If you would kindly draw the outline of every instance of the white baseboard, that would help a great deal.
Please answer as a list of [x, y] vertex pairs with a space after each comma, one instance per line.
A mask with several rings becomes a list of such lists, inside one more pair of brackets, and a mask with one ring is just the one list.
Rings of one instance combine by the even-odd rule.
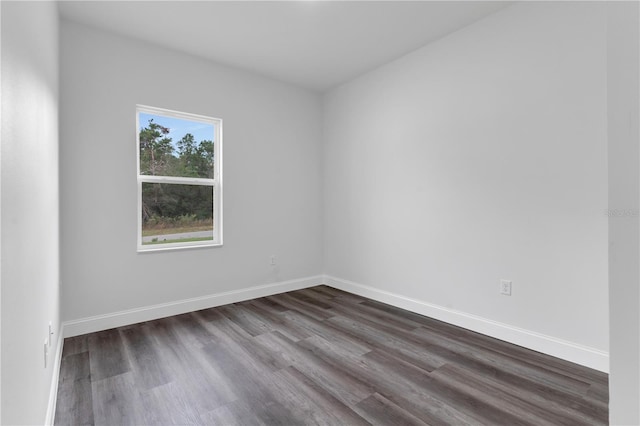
[[335, 277], [324, 275], [324, 284], [351, 293], [372, 299], [439, 320], [505, 341], [582, 365], [604, 372], [609, 372], [609, 353], [561, 339], [531, 331], [470, 314], [425, 302]]
[[64, 337], [70, 337], [108, 329], [166, 317], [195, 311], [223, 305], [300, 289], [322, 284], [322, 275], [263, 285], [231, 291], [156, 305], [142, 307], [113, 313], [74, 320], [64, 322]]
[[48, 426], [54, 424], [57, 398], [57, 393], [59, 381], [59, 376], [61, 364], [64, 336], [64, 325], [61, 324], [57, 339], [55, 355], [53, 365], [52, 363], [53, 372], [47, 409], [44, 425]]
[[[315, 286], [323, 283], [332, 287], [398, 307], [505, 341], [605, 372], [609, 372], [609, 353], [600, 350], [474, 315], [440, 306], [335, 277], [318, 275], [304, 278], [259, 286], [156, 305], [64, 322], [62, 329], [64, 333], [63, 337], [70, 337], [170, 316], [237, 302]], [[52, 406], [55, 410], [55, 399]], [[59, 353], [62, 348], [60, 343]]]

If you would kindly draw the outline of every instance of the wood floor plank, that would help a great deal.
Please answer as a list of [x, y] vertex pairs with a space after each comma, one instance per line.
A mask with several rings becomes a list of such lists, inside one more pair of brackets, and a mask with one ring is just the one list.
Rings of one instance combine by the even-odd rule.
[[285, 312], [289, 310], [289, 308], [279, 303], [275, 300], [267, 297], [252, 300], [252, 303], [258, 304], [274, 313], [280, 313]]
[[514, 345], [473, 332], [449, 325], [438, 321], [435, 325], [424, 325], [415, 331], [419, 333], [422, 331], [427, 330], [434, 334], [444, 337], [447, 337], [455, 341], [464, 342], [471, 345], [476, 348], [480, 348], [485, 349], [495, 354], [499, 354], [528, 364], [533, 367], [537, 367], [541, 369], [584, 382], [597, 383], [606, 386], [608, 385], [608, 379], [606, 374], [586, 367], [581, 366], [544, 354]]
[[351, 408], [341, 402], [332, 395], [318, 383], [294, 367], [290, 367], [278, 373], [287, 376], [287, 381], [294, 383], [295, 389], [301, 389], [308, 398], [313, 401], [327, 413], [326, 418], [332, 418], [339, 424], [346, 424], [356, 426], [369, 424]]
[[170, 382], [172, 377], [160, 362], [160, 348], [154, 344], [154, 340], [148, 325], [144, 324], [139, 326], [124, 328], [120, 330], [125, 352], [132, 368], [137, 386], [142, 390], [147, 390]]
[[181, 385], [193, 407], [201, 414], [206, 413], [237, 399], [226, 379], [208, 361], [201, 348], [190, 346], [194, 339], [186, 334], [183, 329], [179, 330], [173, 327], [171, 321], [159, 320], [150, 323], [158, 345], [164, 349], [161, 353], [160, 363], [169, 370], [177, 383]]
[[[76, 380], [68, 380], [64, 382], [59, 382], [55, 415], [55, 424], [60, 425], [94, 425], [94, 419], [91, 383], [90, 377]], [[65, 366], [69, 369], [69, 364]]]
[[59, 378], [59, 382], [61, 383], [83, 379], [90, 379], [91, 377], [89, 354], [88, 350], [87, 352], [75, 353], [71, 355], [62, 356]]
[[521, 425], [535, 426], [537, 423], [531, 419], [514, 412], [515, 408], [511, 406], [494, 404], [495, 400], [487, 397], [487, 395], [466, 383], [462, 383], [451, 380], [446, 376], [442, 376], [434, 375], [418, 383], [424, 388], [436, 394], [445, 401], [451, 404], [455, 404], [456, 408], [475, 418], [480, 422], [484, 424], [512, 426]]
[[406, 331], [410, 331], [423, 326], [422, 325], [412, 320], [390, 314], [387, 312], [364, 305], [360, 303], [354, 308], [352, 302], [348, 301], [341, 301], [337, 299], [332, 309], [340, 309], [344, 312], [356, 312], [363, 316], [370, 321], [380, 324], [387, 325], [399, 330]]
[[293, 341], [297, 341], [305, 338], [311, 335], [308, 331], [292, 322], [287, 320], [281, 314], [275, 313], [262, 305], [253, 301], [252, 301], [244, 305], [245, 308], [251, 310], [253, 314], [257, 316], [269, 324], [273, 329], [273, 331], [278, 331]]
[[[365, 299], [361, 301], [361, 305], [372, 307], [389, 313], [396, 316], [414, 321], [422, 325], [427, 325], [432, 323], [432, 321], [437, 321], [430, 318], [417, 313], [412, 312], [390, 305], [370, 299]], [[447, 325], [445, 322], [443, 325]]]
[[608, 404], [609, 400], [609, 395], [608, 386], [596, 383], [591, 385], [586, 394], [587, 397], [596, 401], [604, 404]]
[[201, 348], [215, 341], [215, 336], [211, 334], [209, 330], [201, 323], [200, 316], [193, 313], [189, 313], [171, 317], [167, 319], [171, 324], [171, 328], [174, 329], [176, 334], [180, 335], [183, 342], [188, 345], [195, 348]]
[[[62, 425], [70, 425], [74, 424], [89, 425], [94, 423], [91, 384], [91, 378], [87, 335], [79, 338], [72, 338], [65, 340], [63, 350], [58, 381], [57, 400], [55, 419], [56, 423]], [[65, 346], [68, 340], [70, 346]]]
[[535, 381], [544, 386], [552, 387], [561, 392], [570, 392], [580, 396], [584, 395], [589, 387], [589, 383], [583, 380], [578, 380], [565, 375], [529, 364], [523, 359], [513, 356], [504, 356], [503, 354], [487, 351], [482, 348], [470, 345], [460, 340], [456, 340], [436, 335], [423, 329], [416, 329], [412, 334], [419, 337], [422, 342], [430, 347], [432, 351], [453, 362], [478, 368], [484, 371], [496, 369], [505, 374], [509, 374], [515, 377], [525, 376], [527, 379]]
[[[217, 336], [218, 340], [217, 344], [225, 347], [233, 353], [239, 358], [245, 360], [254, 371], [258, 371], [262, 369], [273, 371], [289, 366], [276, 354], [263, 347], [259, 342], [237, 325], [230, 320], [226, 319], [212, 323], [206, 323], [205, 325], [211, 332]], [[264, 333], [259, 336], [269, 333]]]
[[63, 351], [62, 355], [63, 359], [65, 356], [72, 355], [84, 352], [88, 352], [89, 349], [88, 344], [88, 335], [82, 335], [64, 339]]
[[345, 300], [349, 300], [355, 303], [359, 303], [370, 300], [370, 299], [350, 293], [325, 285], [320, 285], [322, 286], [317, 286], [313, 288], [314, 290], [326, 293], [336, 298]]
[[88, 337], [88, 343], [90, 359], [90, 366], [92, 381], [96, 381], [122, 374], [130, 371], [130, 366], [119, 331], [116, 329], [112, 329], [90, 334]]
[[253, 408], [251, 401], [242, 400], [238, 400], [201, 415], [202, 424], [207, 425], [234, 426], [268, 426], [267, 419], [263, 419], [259, 417], [257, 412]]
[[330, 302], [335, 300], [335, 296], [329, 294], [325, 292], [318, 291], [319, 287], [313, 288], [308, 288], [296, 291], [296, 292], [305, 296], [314, 298], [314, 299], [318, 298], [324, 302]]
[[376, 392], [375, 394], [357, 404], [355, 410], [359, 413], [373, 425], [378, 425], [382, 426], [391, 425], [423, 426], [427, 424]]
[[432, 371], [437, 368], [447, 363], [446, 359], [435, 353], [426, 345], [422, 346], [414, 344], [403, 339], [394, 333], [384, 332], [363, 322], [339, 316], [335, 316], [327, 321], [345, 332], [350, 334], [356, 338], [362, 339], [369, 345], [375, 348], [379, 348], [392, 353], [428, 371]]
[[[286, 293], [284, 293], [277, 296], [277, 302], [287, 307], [291, 310], [295, 310], [320, 321], [330, 318], [335, 315], [334, 314], [322, 308], [314, 306], [312, 303], [293, 297]], [[274, 300], [275, 296], [271, 296], [266, 299]]]
[[439, 399], [437, 393], [429, 392], [421, 388], [419, 382], [419, 377], [428, 377], [429, 372], [421, 369], [412, 364], [376, 349], [359, 358], [345, 352], [337, 351], [317, 336], [298, 343], [311, 351], [319, 359], [328, 360], [329, 364], [336, 362], [336, 358], [357, 377], [371, 388], [384, 395], [393, 402], [414, 416], [429, 424], [476, 424], [478, 420], [458, 410]]
[[486, 376], [478, 374], [463, 367], [452, 365], [446, 365], [433, 373], [433, 376], [444, 376], [449, 379], [464, 383], [484, 393], [496, 403], [502, 406], [514, 407], [522, 415], [529, 415], [537, 419], [536, 423], [557, 425], [566, 424], [593, 424], [602, 420], [591, 417], [580, 410], [574, 410], [570, 405], [563, 401], [550, 400], [534, 392], [527, 392], [522, 389], [506, 385]]
[[[606, 406], [597, 402], [587, 403], [582, 396], [584, 389], [583, 381], [573, 382], [567, 382], [566, 377], [558, 375], [551, 371], [545, 376], [536, 371], [532, 372], [526, 368], [519, 368], [519, 363], [500, 362], [500, 358], [492, 357], [491, 352], [487, 352], [482, 348], [469, 346], [463, 341], [448, 340], [440, 338], [433, 341], [430, 350], [449, 360], [451, 364], [462, 366], [478, 374], [500, 381], [506, 385], [525, 392], [532, 392], [575, 407], [591, 417], [600, 421], [606, 421]], [[571, 383], [577, 384], [577, 388], [571, 388]]]
[[129, 372], [109, 377], [91, 382], [92, 392], [93, 410], [95, 423], [99, 425], [138, 425], [149, 424], [146, 417], [146, 413], [132, 372]]
[[347, 406], [352, 406], [374, 393], [375, 390], [348, 371], [333, 361], [328, 362], [315, 356], [312, 352], [287, 339], [277, 332], [267, 334], [257, 337], [266, 345], [271, 347], [273, 351], [277, 352], [293, 366], [312, 380], [337, 399]]
[[302, 291], [298, 291], [287, 294], [288, 297], [295, 299], [305, 304], [314, 308], [318, 308], [324, 310], [330, 309], [336, 304], [334, 303], [329, 304], [325, 297], [319, 297], [303, 290]]
[[256, 404], [256, 411], [260, 413], [260, 417], [273, 418], [280, 416], [284, 418], [290, 418], [290, 413], [275, 401], [269, 383], [272, 376], [270, 371], [264, 371], [261, 366], [253, 360], [246, 357], [238, 356], [234, 349], [216, 344], [211, 344], [203, 349], [210, 363], [216, 366], [218, 370], [230, 385], [233, 391], [239, 399], [251, 401]]
[[309, 336], [320, 336], [329, 341], [341, 347], [348, 348], [351, 352], [365, 354], [373, 348], [364, 341], [346, 333], [328, 322], [318, 321], [313, 318], [298, 312], [293, 311], [280, 314], [291, 323], [295, 324], [307, 331]]
[[368, 424], [364, 419], [334, 397], [311, 379], [307, 377], [294, 367], [290, 367], [274, 373], [271, 381], [276, 399], [293, 414], [292, 423], [301, 424], [333, 425], [340, 426], [345, 424], [354, 425], [364, 425]]
[[155, 387], [142, 393], [141, 398], [145, 413], [145, 422], [149, 425], [196, 425], [201, 424], [201, 417], [188, 395], [178, 383], [173, 382]]
[[231, 306], [223, 306], [217, 309], [220, 312], [239, 327], [243, 329], [245, 332], [254, 337], [263, 333], [269, 332], [275, 330], [269, 324], [253, 313], [242, 305], [235, 305]]
[[360, 304], [363, 306], [370, 307], [387, 312], [423, 325], [426, 328], [438, 331], [451, 336], [455, 339], [471, 343], [480, 347], [490, 348], [495, 351], [500, 351], [533, 361], [547, 367], [551, 370], [560, 370], [568, 373], [572, 372], [576, 377], [585, 378], [589, 381], [607, 386], [608, 382], [608, 375], [604, 373], [557, 358], [521, 347], [468, 330], [412, 312], [376, 301], [367, 299]]
[[137, 425], [209, 424], [216, 425], [423, 425], [606, 425], [608, 421], [608, 375], [369, 299], [326, 286], [316, 287], [232, 304], [66, 339], [63, 349], [54, 424]]

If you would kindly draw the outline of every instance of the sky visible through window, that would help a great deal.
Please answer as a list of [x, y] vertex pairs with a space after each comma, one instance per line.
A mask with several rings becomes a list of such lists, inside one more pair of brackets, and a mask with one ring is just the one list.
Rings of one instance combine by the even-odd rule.
[[167, 136], [171, 138], [174, 149], [176, 149], [176, 142], [182, 139], [188, 133], [192, 134], [198, 143], [204, 140], [213, 141], [215, 144], [214, 136], [215, 134], [213, 125], [211, 124], [170, 117], [163, 116], [140, 112], [139, 115], [139, 124], [141, 128], [147, 127], [150, 119], [162, 126], [169, 128], [170, 132]]

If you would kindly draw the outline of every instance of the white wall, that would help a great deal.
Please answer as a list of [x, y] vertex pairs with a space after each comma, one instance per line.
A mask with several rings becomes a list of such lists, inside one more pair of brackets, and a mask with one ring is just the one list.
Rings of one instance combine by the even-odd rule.
[[[327, 93], [324, 111], [325, 271], [328, 275], [366, 286], [368, 291], [414, 299], [439, 312], [455, 314], [466, 321], [521, 334], [525, 346], [529, 337], [600, 357], [595, 366], [605, 369], [608, 346], [607, 214], [606, 8], [602, 3], [527, 3], [514, 5]], [[513, 280], [513, 296], [498, 295], [499, 279]]]
[[609, 266], [610, 330], [610, 423], [616, 425], [640, 425], [640, 332], [640, 160], [639, 140], [640, 136], [639, 108], [640, 12], [637, 2], [610, 2], [607, 9], [608, 15], [608, 123], [609, 207], [612, 213], [609, 222]]
[[[319, 95], [239, 70], [221, 66], [183, 54], [63, 21], [61, 31], [61, 204], [63, 313], [65, 320], [74, 320], [136, 308], [317, 275], [322, 272], [322, 249], [320, 143], [321, 111]], [[135, 119], [136, 103], [222, 118], [224, 123], [224, 247], [136, 254], [136, 223], [137, 217]], [[277, 267], [270, 266], [270, 255], [277, 256]]]
[[[2, 345], [2, 272], [1, 274], [2, 266], [2, 228], [1, 224], [2, 218], [2, 199], [1, 195], [2, 177], [2, 151], [1, 147], [2, 143], [1, 127], [0, 129], [0, 424], [2, 417]], [[0, 94], [1, 92], [2, 70], [2, 49], [1, 45], [2, 21], [2, 6], [0, 3]], [[2, 108], [0, 104], [0, 125], [2, 122]]]
[[[1, 223], [2, 245], [2, 356], [2, 424], [42, 424], [45, 420], [58, 338], [59, 310], [59, 219], [58, 172], [58, 22], [56, 5], [48, 2], [2, 2], [2, 95], [1, 196], [2, 214]], [[43, 343], [48, 334], [48, 321], [53, 321], [55, 331], [48, 368], [44, 368]]]

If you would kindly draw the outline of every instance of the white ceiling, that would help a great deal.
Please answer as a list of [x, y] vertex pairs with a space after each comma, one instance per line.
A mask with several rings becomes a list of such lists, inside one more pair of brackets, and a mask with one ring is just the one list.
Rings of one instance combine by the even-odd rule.
[[218, 62], [252, 71], [286, 82], [314, 90], [323, 91], [347, 81], [512, 4], [504, 1], [221, 1], [62, 1], [59, 10], [64, 18], [175, 49]]

